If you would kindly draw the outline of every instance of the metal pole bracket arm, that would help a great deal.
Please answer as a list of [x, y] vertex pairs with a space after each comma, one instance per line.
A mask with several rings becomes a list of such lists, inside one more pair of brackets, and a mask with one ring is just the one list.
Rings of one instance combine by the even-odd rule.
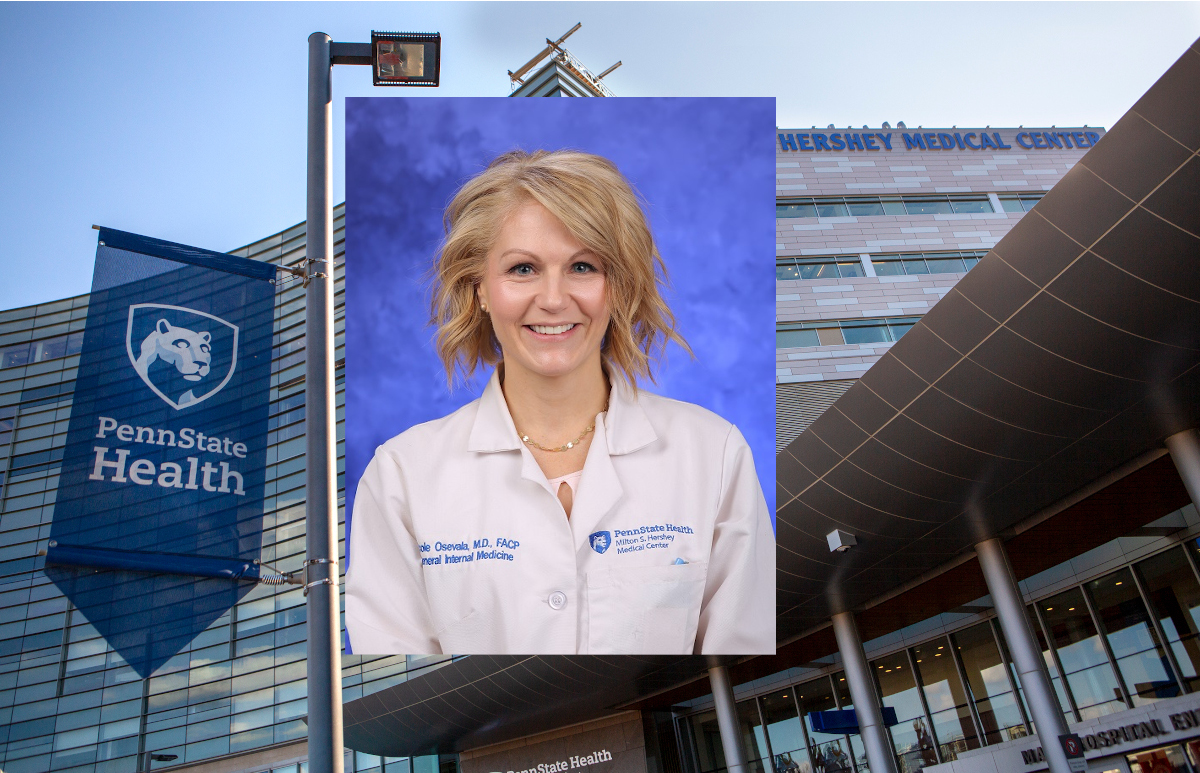
[[[303, 595], [307, 596], [311, 588], [321, 585], [328, 585], [336, 587], [337, 583], [337, 566], [338, 562], [336, 559], [318, 558], [305, 560], [303, 567], [304, 576]], [[311, 567], [320, 564], [327, 564], [331, 566], [333, 576], [311, 580], [309, 576]]]

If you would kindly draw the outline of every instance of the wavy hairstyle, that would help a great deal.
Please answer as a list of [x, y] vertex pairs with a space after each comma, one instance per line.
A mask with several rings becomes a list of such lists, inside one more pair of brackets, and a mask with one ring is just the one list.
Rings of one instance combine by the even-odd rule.
[[676, 320], [659, 291], [667, 285], [666, 269], [654, 241], [643, 208], [630, 184], [611, 161], [596, 155], [570, 150], [525, 152], [517, 150], [500, 155], [484, 171], [460, 187], [443, 214], [446, 236], [436, 258], [432, 279], [431, 322], [437, 329], [436, 346], [452, 385], [456, 375], [467, 377], [483, 364], [497, 364], [502, 356], [488, 316], [481, 311], [475, 291], [484, 278], [485, 259], [510, 213], [528, 200], [539, 203], [564, 224], [568, 231], [600, 259], [606, 280], [606, 300], [611, 319], [600, 350], [610, 372], [618, 373], [636, 390], [638, 376], [654, 380], [651, 364], [663, 356], [667, 340], [673, 340], [691, 355], [691, 349], [676, 329]]

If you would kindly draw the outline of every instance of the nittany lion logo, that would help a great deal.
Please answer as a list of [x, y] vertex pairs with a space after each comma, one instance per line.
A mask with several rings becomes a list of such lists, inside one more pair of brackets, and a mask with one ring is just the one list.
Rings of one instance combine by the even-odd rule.
[[238, 327], [212, 315], [183, 307], [154, 304], [136, 304], [130, 306], [126, 343], [128, 355], [134, 369], [151, 390], [176, 410], [191, 407], [218, 393], [230, 380], [236, 367]]
[[600, 531], [589, 535], [590, 544], [593, 550], [600, 554], [605, 553], [612, 543], [610, 531]]

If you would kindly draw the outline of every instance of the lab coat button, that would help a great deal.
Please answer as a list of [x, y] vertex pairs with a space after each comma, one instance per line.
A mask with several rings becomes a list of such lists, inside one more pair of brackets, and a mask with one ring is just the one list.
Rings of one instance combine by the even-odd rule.
[[554, 591], [548, 598], [548, 602], [551, 608], [557, 611], [563, 609], [567, 603], [567, 598], [566, 594], [560, 591]]

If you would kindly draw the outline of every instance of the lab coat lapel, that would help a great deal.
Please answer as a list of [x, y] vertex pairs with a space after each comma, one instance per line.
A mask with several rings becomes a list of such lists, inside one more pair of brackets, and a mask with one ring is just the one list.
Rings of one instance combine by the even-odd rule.
[[480, 398], [479, 404], [468, 442], [468, 451], [486, 453], [519, 450], [522, 446], [506, 404], [500, 384], [498, 373], [494, 372]]
[[607, 422], [598, 422], [585, 464], [577, 496], [573, 504], [570, 524], [573, 532], [576, 551], [589, 548], [589, 535], [598, 530], [598, 525], [605, 515], [617, 505], [623, 494], [623, 489], [611, 459], [607, 443]]
[[623, 499], [624, 490], [613, 463], [613, 457], [632, 453], [653, 443], [658, 438], [647, 416], [630, 389], [620, 379], [615, 379], [610, 393], [609, 408], [602, 421], [598, 422], [585, 464], [579, 492], [570, 519], [577, 550], [587, 549], [590, 544], [589, 536], [600, 528], [602, 520]]

